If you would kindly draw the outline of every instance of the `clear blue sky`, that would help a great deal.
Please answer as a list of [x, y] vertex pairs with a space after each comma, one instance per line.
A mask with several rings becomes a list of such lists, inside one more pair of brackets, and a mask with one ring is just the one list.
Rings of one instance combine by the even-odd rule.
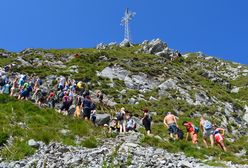
[[25, 48], [79, 48], [92, 47], [101, 42], [122, 41], [123, 37], [123, 27], [120, 26], [120, 21], [126, 7], [137, 13], [131, 24], [132, 34], [132, 38], [135, 43], [141, 42], [146, 39], [149, 40], [156, 38], [160, 38], [168, 43], [170, 48], [177, 49], [184, 53], [190, 51], [201, 51], [207, 54], [242, 63], [248, 64], [247, 54], [248, 40], [248, 0], [0, 0], [0, 47], [12, 51], [19, 51]]

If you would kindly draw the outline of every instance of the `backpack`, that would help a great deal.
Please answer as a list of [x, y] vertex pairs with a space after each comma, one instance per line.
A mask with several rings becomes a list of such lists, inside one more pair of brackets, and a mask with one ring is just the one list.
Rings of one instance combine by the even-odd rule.
[[205, 121], [203, 126], [205, 130], [208, 130], [212, 128], [212, 123], [210, 121], [206, 120]]
[[193, 126], [195, 134], [196, 133], [200, 132], [199, 131], [199, 128], [197, 126]]
[[121, 112], [117, 112], [116, 116], [117, 120], [121, 121], [122, 119], [123, 121], [124, 117], [122, 113]]
[[183, 131], [179, 129], [177, 131], [178, 138], [181, 140], [183, 139], [184, 135]]

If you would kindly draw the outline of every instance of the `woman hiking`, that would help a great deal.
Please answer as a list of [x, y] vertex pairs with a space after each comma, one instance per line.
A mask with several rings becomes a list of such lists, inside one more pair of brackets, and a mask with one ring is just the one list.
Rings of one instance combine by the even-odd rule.
[[188, 138], [190, 134], [191, 139], [193, 144], [197, 144], [198, 142], [198, 136], [199, 128], [193, 125], [193, 124], [194, 123], [185, 121], [182, 123], [183, 127], [184, 125], [187, 131], [186, 137], [186, 141], [188, 141]]
[[215, 125], [213, 125], [213, 130], [214, 128], [213, 134], [216, 144], [221, 147], [222, 150], [226, 152], [227, 151], [225, 146], [224, 143], [224, 135], [225, 129], [223, 128], [219, 128]]

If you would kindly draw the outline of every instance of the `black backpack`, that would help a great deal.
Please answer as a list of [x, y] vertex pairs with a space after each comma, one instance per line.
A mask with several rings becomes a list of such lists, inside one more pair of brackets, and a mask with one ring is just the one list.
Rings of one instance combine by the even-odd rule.
[[177, 133], [179, 139], [182, 140], [184, 136], [184, 134], [182, 130], [178, 128]]
[[121, 112], [117, 112], [116, 117], [118, 121], [120, 121], [124, 119], [124, 117], [122, 113]]

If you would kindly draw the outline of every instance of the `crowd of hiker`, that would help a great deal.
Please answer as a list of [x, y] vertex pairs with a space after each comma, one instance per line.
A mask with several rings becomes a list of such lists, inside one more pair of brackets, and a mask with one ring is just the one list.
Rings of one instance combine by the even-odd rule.
[[[33, 75], [29, 77], [25, 75], [17, 76], [13, 76], [12, 75], [10, 79], [7, 75], [0, 75], [0, 93], [16, 97], [21, 100], [25, 99], [26, 100], [30, 100], [37, 104], [40, 107], [45, 107], [54, 108], [58, 109], [58, 112], [67, 115], [71, 113], [76, 117], [84, 118], [88, 120], [91, 119], [93, 123], [95, 123], [96, 117], [96, 104], [92, 98], [91, 98], [89, 90], [87, 89], [87, 85], [80, 81], [71, 80], [66, 78], [62, 76], [55, 81], [54, 80], [55, 85], [50, 87], [43, 87], [43, 81], [37, 76]], [[97, 91], [96, 96], [98, 100], [97, 101], [101, 102], [103, 98], [101, 91]], [[76, 107], [75, 110], [70, 111], [70, 107], [73, 105]]]
[[[43, 86], [43, 81], [37, 76], [33, 75], [29, 77], [25, 75], [18, 76], [10, 78], [6, 75], [0, 75], [0, 93], [14, 96], [22, 100], [24, 99], [33, 101], [40, 107], [46, 105], [50, 108], [55, 108], [56, 105], [59, 110], [57, 111], [67, 115], [70, 113], [69, 109], [73, 104], [76, 108], [72, 112], [75, 117], [82, 118], [86, 120], [91, 120], [95, 125], [96, 119], [96, 104], [92, 98], [89, 90], [85, 84], [81, 81], [70, 80], [62, 76], [55, 81], [55, 85], [51, 86], [50, 90], [44, 90]], [[193, 144], [198, 144], [198, 135], [201, 130], [203, 141], [206, 147], [208, 147], [208, 138], [212, 147], [214, 146], [214, 142], [218, 145], [226, 152], [226, 148], [224, 144], [224, 134], [225, 130], [223, 128], [219, 128], [208, 120], [207, 121], [202, 116], [198, 127], [190, 121], [183, 121], [182, 125], [186, 130], [186, 142], [190, 138]], [[137, 124], [131, 112], [122, 107], [115, 115], [110, 122], [111, 123], [104, 125], [109, 128], [109, 132], [123, 133], [131, 131], [137, 132]], [[184, 135], [183, 131], [179, 128], [178, 121], [178, 117], [169, 112], [165, 115], [164, 124], [168, 129], [170, 139], [174, 140], [183, 139]], [[151, 125], [152, 127], [152, 117], [148, 109], [143, 109], [143, 115], [140, 119], [148, 136], [152, 134]], [[97, 90], [96, 95], [98, 102], [103, 103], [103, 94]]]

